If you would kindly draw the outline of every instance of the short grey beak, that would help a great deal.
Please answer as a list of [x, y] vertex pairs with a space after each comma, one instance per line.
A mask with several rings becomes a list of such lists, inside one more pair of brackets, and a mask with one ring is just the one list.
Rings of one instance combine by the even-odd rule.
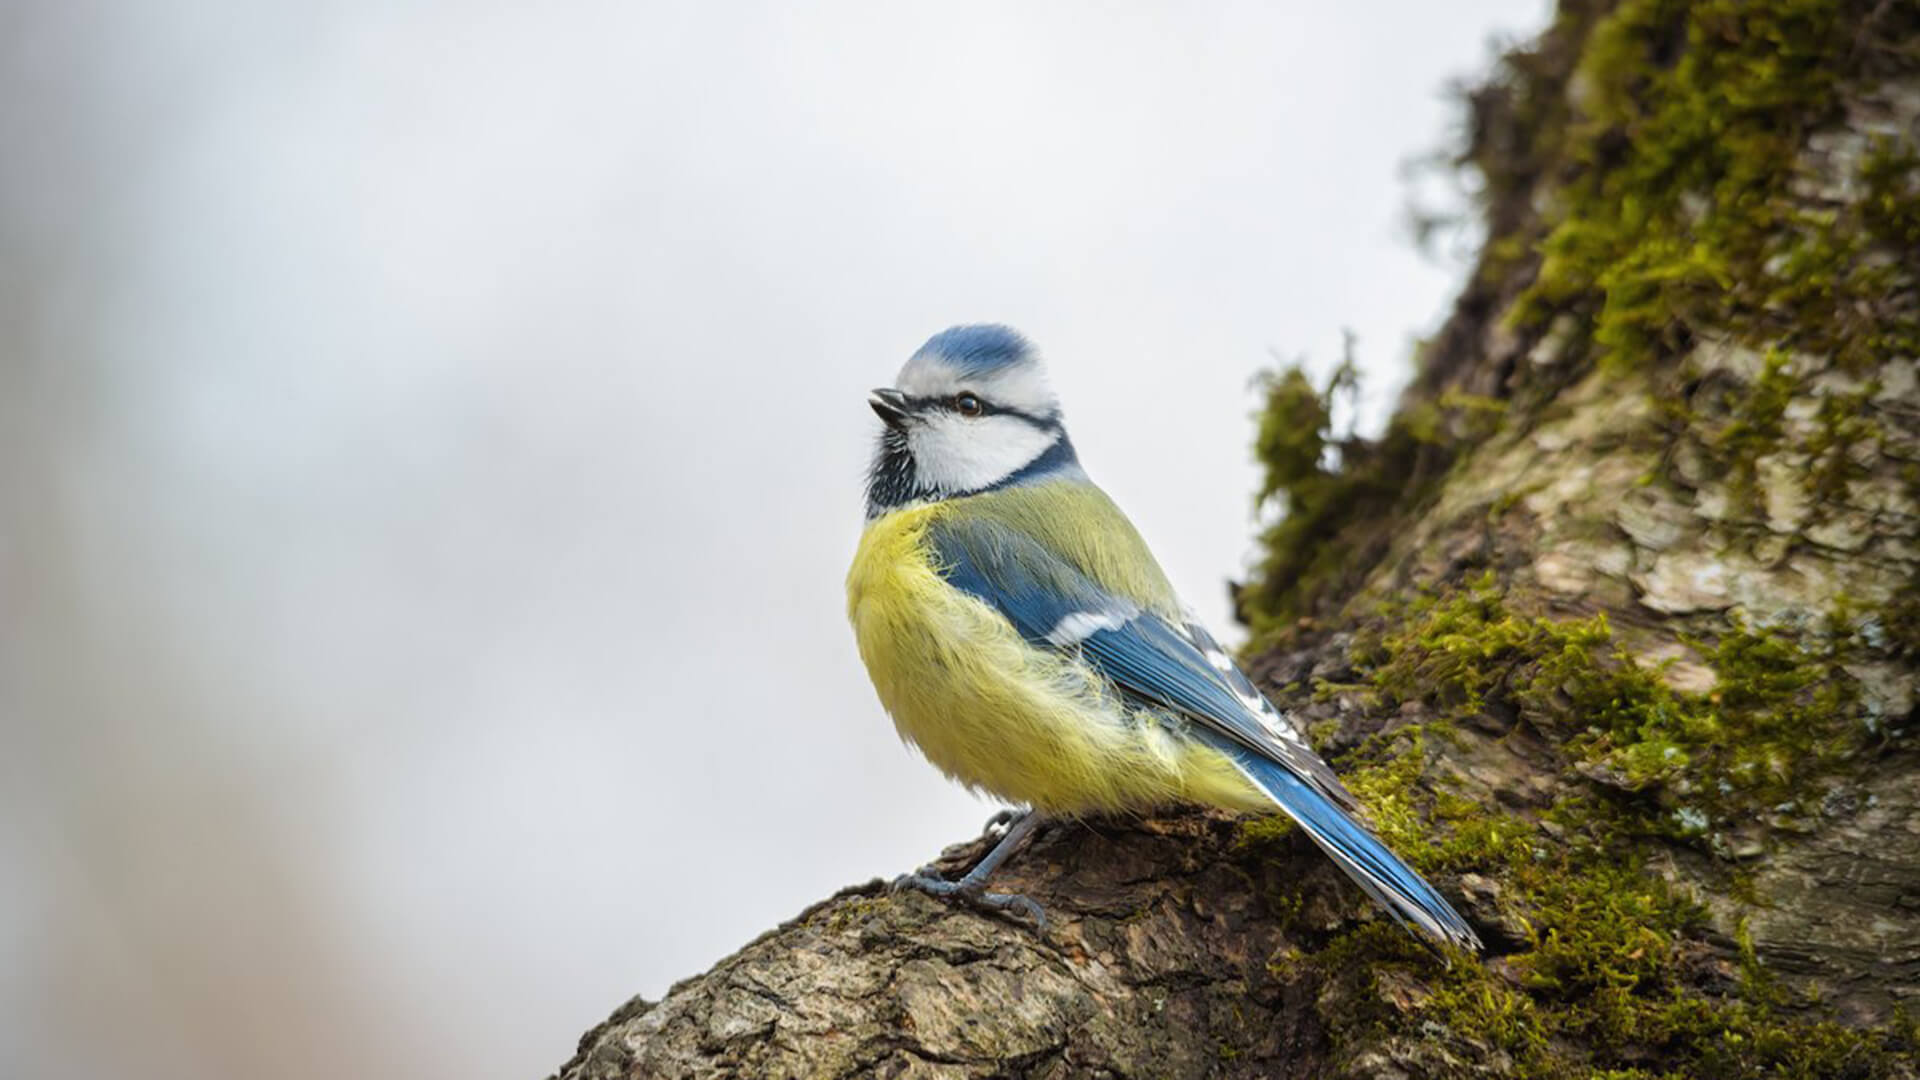
[[876, 414], [889, 426], [897, 429], [902, 428], [913, 415], [913, 410], [906, 394], [891, 388], [883, 388], [870, 391], [869, 404]]

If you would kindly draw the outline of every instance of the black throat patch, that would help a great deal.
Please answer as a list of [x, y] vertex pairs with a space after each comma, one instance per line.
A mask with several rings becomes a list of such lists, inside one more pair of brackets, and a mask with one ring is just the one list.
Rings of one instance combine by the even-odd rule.
[[889, 427], [882, 432], [873, 461], [869, 469], [866, 486], [866, 514], [869, 519], [877, 517], [892, 508], [917, 500], [931, 497], [931, 492], [924, 489], [919, 483], [914, 462], [905, 432]]

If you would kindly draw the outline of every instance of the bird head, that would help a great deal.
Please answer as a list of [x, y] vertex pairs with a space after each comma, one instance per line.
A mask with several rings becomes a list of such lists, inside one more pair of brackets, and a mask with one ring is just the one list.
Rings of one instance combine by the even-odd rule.
[[902, 367], [894, 386], [872, 390], [868, 403], [885, 424], [867, 485], [869, 518], [909, 503], [940, 500], [1055, 476], [1078, 467], [1042, 363], [1027, 341], [1009, 327], [967, 324], [934, 334]]

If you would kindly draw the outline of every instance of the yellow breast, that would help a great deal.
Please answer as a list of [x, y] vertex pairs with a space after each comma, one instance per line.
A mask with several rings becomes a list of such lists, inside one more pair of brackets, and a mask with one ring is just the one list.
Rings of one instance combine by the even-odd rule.
[[1050, 812], [1069, 814], [1144, 808], [1183, 800], [1250, 809], [1268, 805], [1222, 755], [1173, 735], [1166, 719], [1123, 703], [1100, 675], [1073, 657], [1029, 645], [997, 610], [944, 582], [932, 560], [925, 530], [950, 504], [935, 504], [893, 512], [872, 522], [864, 532], [848, 577], [849, 612], [861, 656], [896, 729], [946, 774], [966, 785]]

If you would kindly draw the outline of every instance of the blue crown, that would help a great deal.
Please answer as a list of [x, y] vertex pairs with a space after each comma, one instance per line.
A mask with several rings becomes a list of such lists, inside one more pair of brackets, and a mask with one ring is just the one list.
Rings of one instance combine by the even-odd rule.
[[953, 327], [936, 334], [925, 343], [917, 353], [916, 357], [932, 354], [947, 360], [960, 374], [983, 376], [1030, 360], [1030, 346], [1019, 333], [1004, 325], [990, 324], [973, 324]]

